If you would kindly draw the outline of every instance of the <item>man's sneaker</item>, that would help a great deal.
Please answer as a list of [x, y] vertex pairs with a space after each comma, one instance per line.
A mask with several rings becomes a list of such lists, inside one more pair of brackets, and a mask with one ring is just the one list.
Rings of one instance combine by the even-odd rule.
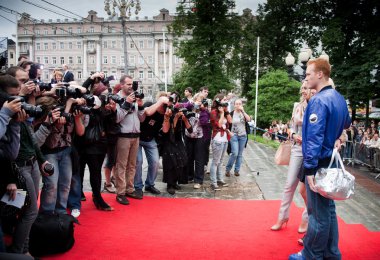
[[209, 170], [208, 172], [208, 167], [206, 166], [204, 166], [204, 171], [206, 174], [210, 174]]
[[116, 197], [116, 201], [121, 204], [124, 205], [129, 205], [129, 202], [125, 195], [117, 195]]
[[143, 197], [143, 193], [142, 189], [137, 189], [136, 188], [135, 193], [137, 196], [138, 197], [142, 199]]
[[193, 187], [195, 188], [193, 189], [200, 189], [201, 188], [201, 184], [197, 183], [195, 183]]
[[72, 209], [71, 214], [74, 218], [78, 218], [80, 215], [80, 210], [78, 209]]
[[161, 194], [160, 190], [159, 190], [153, 186], [149, 186], [151, 187], [145, 187], [145, 191], [148, 192], [152, 193], [153, 194], [157, 194], [155, 195]]
[[217, 181], [218, 186], [227, 187], [229, 186], [229, 184], [223, 181]]
[[291, 260], [303, 260], [307, 259], [302, 255], [302, 252], [298, 252], [298, 253], [290, 255], [288, 259]]
[[142, 194], [139, 194], [136, 190], [130, 193], [126, 193], [125, 196], [136, 199], [140, 199], [144, 198], [142, 196]]
[[104, 191], [106, 191], [110, 193], [115, 193], [116, 191], [116, 190], [112, 183], [107, 184], [105, 181], [104, 186]]
[[211, 184], [210, 187], [212, 191], [219, 191], [222, 189], [220, 188], [216, 185]]

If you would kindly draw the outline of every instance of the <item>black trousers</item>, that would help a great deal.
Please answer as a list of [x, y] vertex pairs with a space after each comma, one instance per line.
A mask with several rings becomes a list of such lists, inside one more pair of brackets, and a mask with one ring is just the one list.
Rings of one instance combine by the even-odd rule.
[[204, 168], [206, 156], [206, 152], [205, 146], [207, 145], [203, 138], [190, 138], [186, 136], [185, 141], [188, 159], [187, 170], [187, 172], [189, 180], [195, 179], [194, 180], [195, 183], [203, 184], [204, 174]]
[[103, 162], [105, 157], [105, 153], [103, 154], [81, 154], [80, 159], [80, 171], [82, 183], [82, 191], [83, 189], [83, 181], [85, 168], [86, 164], [88, 165], [90, 174], [90, 183], [92, 188], [93, 194], [95, 198], [100, 198], [101, 196], [101, 183], [102, 177], [101, 173]]

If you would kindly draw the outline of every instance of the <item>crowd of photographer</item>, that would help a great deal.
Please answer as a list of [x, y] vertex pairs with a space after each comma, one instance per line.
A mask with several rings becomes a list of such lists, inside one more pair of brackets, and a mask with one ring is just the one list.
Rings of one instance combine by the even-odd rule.
[[[0, 176], [1, 192], [9, 195], [10, 199], [15, 200], [17, 189], [27, 190], [27, 197], [21, 210], [17, 212], [18, 220], [12, 228], [13, 240], [7, 251], [22, 254], [28, 254], [29, 234], [32, 225], [38, 214], [65, 214], [69, 211], [74, 218], [80, 216], [81, 202], [86, 199], [83, 193], [83, 180], [86, 164], [89, 168], [93, 202], [98, 210], [110, 211], [114, 210], [102, 197], [102, 167], [105, 159], [105, 190], [116, 193], [116, 202], [128, 206], [129, 198], [142, 199], [144, 185], [145, 191], [155, 194], [161, 193], [155, 186], [159, 165], [159, 158], [162, 157], [163, 173], [163, 180], [167, 185], [167, 192], [173, 194], [181, 188], [180, 184], [194, 183], [194, 188], [198, 189], [202, 187], [209, 159], [209, 148], [211, 143], [212, 155], [210, 175], [212, 191], [229, 186], [223, 179], [221, 162], [230, 140], [231, 150], [225, 176], [230, 176], [230, 171], [235, 163], [235, 175], [239, 176], [242, 152], [246, 144], [248, 131], [246, 126], [251, 119], [244, 111], [241, 100], [236, 98], [228, 103], [228, 97], [219, 93], [212, 102], [208, 97], [208, 88], [203, 86], [193, 97], [191, 88], [185, 89], [186, 98], [180, 101], [180, 95], [176, 92], [159, 94], [155, 103], [143, 102], [144, 94], [138, 90], [138, 82], [126, 75], [120, 77], [120, 83], [112, 89], [109, 84], [113, 77], [106, 78], [103, 73], [94, 73], [80, 86], [75, 82], [67, 67], [54, 71], [50, 84], [41, 82], [40, 77], [42, 69], [40, 65], [26, 60], [20, 62], [19, 66], [9, 68], [5, 75], [0, 75], [0, 161], [4, 171]], [[143, 148], [148, 162], [148, 169], [146, 181], [142, 180]], [[7, 212], [6, 206], [1, 204], [1, 216]], [[41, 176], [43, 185], [41, 191], [38, 190]], [[0, 242], [0, 252], [4, 252], [4, 245]], [[234, 111], [229, 111], [227, 107], [234, 107]], [[3, 229], [7, 229], [7, 223], [3, 223]], [[39, 207], [37, 202], [40, 193]]]

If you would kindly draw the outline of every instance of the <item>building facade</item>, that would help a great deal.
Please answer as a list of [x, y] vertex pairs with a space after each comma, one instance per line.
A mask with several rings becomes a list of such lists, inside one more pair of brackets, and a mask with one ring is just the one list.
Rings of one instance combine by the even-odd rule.
[[[25, 13], [18, 22], [18, 39], [19, 55], [26, 55], [31, 60], [44, 65], [43, 81], [50, 81], [53, 70], [61, 67], [66, 63], [74, 74], [75, 80], [82, 82], [94, 72], [103, 71], [108, 76], [114, 75], [117, 80], [124, 74], [124, 48], [121, 22], [116, 19], [105, 19], [97, 16], [97, 12], [90, 10], [86, 18], [74, 20], [35, 20]], [[159, 14], [152, 19], [135, 17], [130, 19], [126, 22], [127, 34], [127, 56], [128, 69], [127, 74], [139, 81], [147, 97], [154, 97], [155, 93], [164, 86], [165, 70], [167, 74], [167, 83], [172, 85], [173, 75], [181, 69], [183, 62], [175, 53], [172, 34], [165, 32], [165, 47], [163, 30], [167, 31], [167, 26], [171, 24], [174, 18], [167, 9], [161, 9]], [[118, 83], [115, 80], [112, 84]]]

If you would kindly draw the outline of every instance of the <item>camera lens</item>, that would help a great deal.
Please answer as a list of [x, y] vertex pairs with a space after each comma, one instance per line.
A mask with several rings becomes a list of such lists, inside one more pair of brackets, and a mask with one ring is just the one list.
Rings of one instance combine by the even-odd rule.
[[52, 176], [54, 173], [54, 165], [49, 163], [47, 163], [44, 167], [44, 172], [50, 176]]

